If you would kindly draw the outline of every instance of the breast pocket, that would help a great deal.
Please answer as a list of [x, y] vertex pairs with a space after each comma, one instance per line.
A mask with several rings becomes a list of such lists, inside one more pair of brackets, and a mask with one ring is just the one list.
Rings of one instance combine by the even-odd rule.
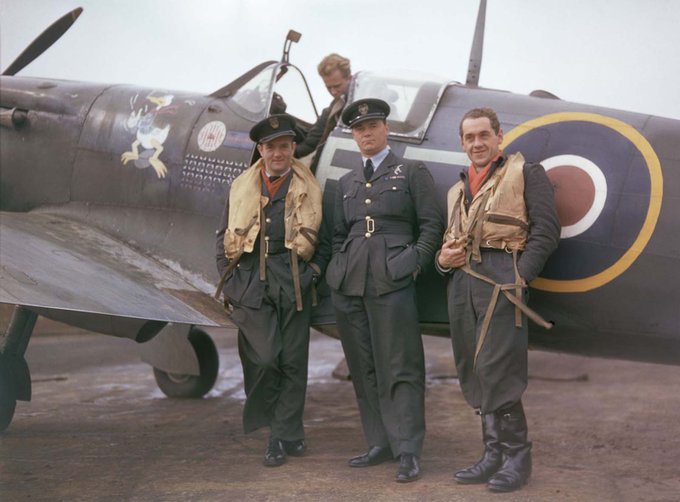
[[406, 180], [389, 180], [387, 184], [379, 190], [379, 202], [381, 210], [384, 214], [399, 216], [409, 216], [412, 211], [412, 206], [410, 190]]
[[359, 189], [358, 185], [354, 185], [349, 187], [347, 191], [343, 195], [343, 208], [346, 220], [351, 222], [357, 215], [357, 211], [359, 207], [357, 200]]

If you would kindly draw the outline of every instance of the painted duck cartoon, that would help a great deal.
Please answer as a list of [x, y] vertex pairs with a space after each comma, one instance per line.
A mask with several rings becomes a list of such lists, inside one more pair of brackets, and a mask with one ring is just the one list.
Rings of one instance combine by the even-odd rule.
[[[168, 108], [173, 101], [174, 95], [167, 94], [160, 96], [149, 95], [146, 99], [156, 106], [150, 110], [146, 104], [137, 110], [132, 110], [126, 124], [126, 129], [131, 130], [136, 129], [136, 139], [131, 146], [131, 150], [123, 153], [120, 159], [124, 165], [131, 161], [135, 161], [135, 166], [141, 169], [151, 166], [159, 178], [164, 178], [167, 172], [167, 166], [158, 158], [163, 150], [163, 145], [172, 126], [164, 120], [163, 115], [169, 112], [175, 112], [172, 107]], [[139, 150], [140, 144], [143, 150], [140, 154]]]

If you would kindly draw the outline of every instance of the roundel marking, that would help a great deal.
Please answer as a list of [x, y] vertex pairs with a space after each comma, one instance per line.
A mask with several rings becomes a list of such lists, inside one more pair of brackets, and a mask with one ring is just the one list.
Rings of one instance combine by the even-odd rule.
[[596, 164], [583, 156], [566, 154], [551, 157], [540, 162], [543, 166], [552, 182], [557, 186], [564, 187], [555, 193], [557, 209], [562, 223], [561, 238], [569, 238], [580, 234], [590, 228], [600, 215], [604, 207], [607, 193], [607, 184], [605, 176]]
[[[658, 157], [645, 137], [630, 125], [620, 120], [593, 113], [566, 112], [546, 115], [520, 124], [505, 135], [502, 147], [510, 153], [535, 144], [544, 145], [549, 144], [559, 146], [559, 155], [539, 154], [550, 167], [546, 168], [558, 194], [561, 190], [560, 182], [568, 180], [573, 192], [579, 192], [579, 199], [569, 199], [569, 193], [556, 196], [556, 203], [569, 206], [570, 211], [560, 212], [561, 221], [566, 230], [559, 248], [547, 264], [542, 276], [531, 283], [533, 288], [553, 292], [582, 292], [594, 289], [610, 282], [629, 268], [639, 256], [651, 238], [659, 216], [663, 195], [663, 178]], [[554, 261], [564, 262], [567, 266], [550, 266]], [[619, 199], [612, 204], [607, 204], [607, 197]], [[635, 198], [636, 204], [626, 204], [627, 198]], [[632, 195], [628, 193], [632, 187], [641, 192]], [[636, 209], [640, 204], [647, 206], [640, 211]]]
[[198, 133], [197, 141], [199, 149], [206, 152], [212, 152], [218, 149], [222, 144], [226, 136], [226, 125], [220, 121], [211, 121], [204, 125]]

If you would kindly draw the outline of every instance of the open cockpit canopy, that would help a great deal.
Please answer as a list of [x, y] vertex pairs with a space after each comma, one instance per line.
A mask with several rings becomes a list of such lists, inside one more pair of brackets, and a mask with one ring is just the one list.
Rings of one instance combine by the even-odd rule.
[[447, 80], [441, 77], [410, 73], [406, 76], [403, 72], [397, 73], [380, 73], [365, 71], [355, 75], [350, 98], [351, 102], [365, 98], [377, 98], [386, 101], [390, 106], [391, 110], [388, 122], [390, 129], [390, 135], [405, 139], [422, 140], [433, 116], [439, 102], [448, 84]]

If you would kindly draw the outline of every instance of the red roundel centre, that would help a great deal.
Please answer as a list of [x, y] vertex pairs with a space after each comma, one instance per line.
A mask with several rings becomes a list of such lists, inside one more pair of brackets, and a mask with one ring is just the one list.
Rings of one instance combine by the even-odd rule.
[[547, 175], [551, 181], [555, 189], [555, 202], [561, 225], [566, 226], [573, 225], [580, 221], [588, 212], [592, 206], [595, 198], [595, 186], [593, 181], [589, 174], [579, 167], [570, 165], [557, 166], [547, 171]]

